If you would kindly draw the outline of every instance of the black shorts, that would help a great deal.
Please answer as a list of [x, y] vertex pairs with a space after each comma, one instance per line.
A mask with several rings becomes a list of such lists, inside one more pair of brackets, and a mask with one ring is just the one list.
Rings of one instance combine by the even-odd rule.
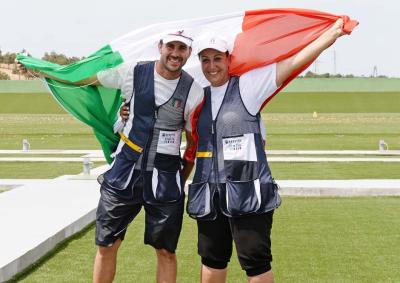
[[101, 185], [101, 195], [98, 206], [96, 216], [96, 244], [100, 246], [111, 246], [118, 239], [123, 240], [128, 226], [140, 211], [142, 206], [144, 206], [145, 212], [145, 228], [144, 243], [152, 246], [157, 249], [165, 249], [173, 254], [176, 249], [182, 225], [182, 221], [184, 208], [184, 198], [175, 203], [158, 205], [148, 204], [143, 201], [143, 186], [141, 182], [137, 182], [132, 188], [133, 196], [128, 198], [113, 192]]
[[255, 276], [261, 274], [270, 270], [272, 258], [270, 237], [273, 219], [273, 211], [262, 214], [233, 218], [228, 217], [221, 213], [218, 203], [218, 199], [214, 199], [215, 206], [217, 211], [217, 219], [207, 221], [197, 220], [198, 230], [198, 252], [202, 259], [202, 263], [210, 268], [222, 269], [226, 268], [232, 254], [232, 241], [234, 241], [239, 261], [243, 270], [245, 270], [248, 276]]

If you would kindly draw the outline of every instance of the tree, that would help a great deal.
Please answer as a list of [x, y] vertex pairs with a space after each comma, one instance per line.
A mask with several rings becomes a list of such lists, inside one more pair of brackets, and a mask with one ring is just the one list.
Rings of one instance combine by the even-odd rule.
[[73, 57], [69, 57], [68, 59], [69, 63], [70, 64], [74, 63], [80, 60], [81, 60], [81, 58], [74, 56]]
[[10, 80], [10, 76], [7, 74], [1, 71], [0, 72], [0, 80]]
[[77, 62], [78, 61], [83, 59], [85, 57], [80, 58], [75, 56], [69, 57], [63, 54], [59, 54], [53, 51], [49, 53], [46, 52], [42, 58], [44, 60], [61, 65], [65, 65]]
[[7, 52], [3, 57], [3, 63], [8, 64], [8, 68], [10, 68], [9, 64], [13, 64], [15, 63], [16, 55], [15, 53], [11, 53]]
[[49, 53], [46, 52], [42, 58], [44, 60], [61, 65], [65, 65], [69, 64], [69, 61], [67, 57], [63, 54], [57, 54], [57, 53], [53, 51]]
[[315, 77], [315, 74], [313, 72], [309, 71], [307, 71], [307, 73], [303, 76], [307, 78], [311, 78]]

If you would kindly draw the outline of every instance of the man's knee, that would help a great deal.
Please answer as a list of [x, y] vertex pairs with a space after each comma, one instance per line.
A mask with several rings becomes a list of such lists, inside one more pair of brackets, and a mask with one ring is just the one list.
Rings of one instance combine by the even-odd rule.
[[165, 249], [156, 249], [156, 252], [157, 256], [160, 260], [167, 261], [175, 261], [176, 259], [176, 254], [170, 252]]
[[110, 246], [104, 247], [106, 246], [98, 246], [98, 250], [97, 255], [103, 258], [106, 258], [111, 257], [116, 255], [119, 247], [121, 245], [121, 241], [122, 240], [118, 239]]

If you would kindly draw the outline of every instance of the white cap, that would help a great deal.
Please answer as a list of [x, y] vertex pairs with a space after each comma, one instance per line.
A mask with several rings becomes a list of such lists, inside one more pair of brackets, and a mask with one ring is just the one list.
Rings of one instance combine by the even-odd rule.
[[224, 40], [218, 37], [209, 37], [199, 42], [198, 46], [198, 50], [197, 54], [198, 54], [204, 50], [207, 49], [214, 49], [221, 52], [225, 52], [229, 50], [228, 47], [228, 43]]
[[175, 41], [178, 41], [183, 43], [190, 47], [192, 43], [193, 39], [184, 32], [184, 30], [180, 30], [182, 31], [178, 31], [165, 35], [162, 39], [163, 43], [167, 43]]

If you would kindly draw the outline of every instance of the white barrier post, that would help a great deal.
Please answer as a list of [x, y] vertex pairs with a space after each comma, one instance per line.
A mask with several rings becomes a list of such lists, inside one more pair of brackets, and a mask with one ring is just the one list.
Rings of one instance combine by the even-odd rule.
[[30, 149], [30, 145], [27, 139], [23, 139], [23, 142], [22, 151], [29, 151]]
[[383, 140], [379, 140], [379, 151], [383, 151], [388, 150], [388, 144], [382, 139]]
[[92, 166], [92, 162], [91, 162], [89, 157], [84, 157], [83, 160], [83, 174], [86, 175], [90, 175], [90, 171]]

